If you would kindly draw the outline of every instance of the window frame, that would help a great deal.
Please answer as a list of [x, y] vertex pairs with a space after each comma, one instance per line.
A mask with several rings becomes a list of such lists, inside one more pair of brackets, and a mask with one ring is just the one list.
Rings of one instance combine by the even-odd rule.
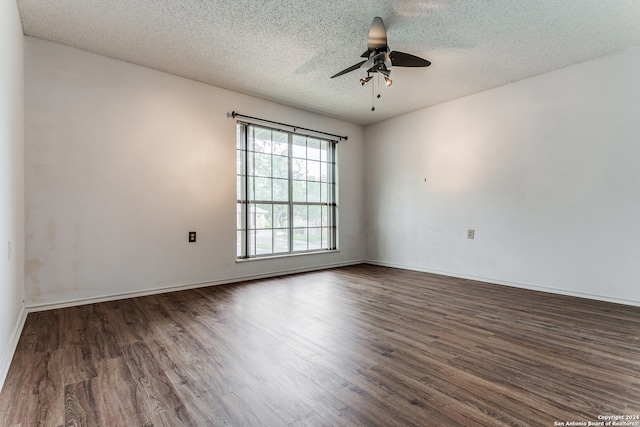
[[[285, 257], [338, 251], [338, 178], [337, 173], [338, 141], [284, 130], [263, 125], [244, 121], [236, 121], [236, 191], [237, 195], [236, 208], [236, 260], [240, 261], [279, 257]], [[287, 158], [286, 200], [276, 200], [274, 196], [274, 180], [285, 181], [273, 168], [275, 158]], [[271, 132], [269, 143], [271, 148], [268, 153], [257, 151], [256, 129], [261, 132]], [[269, 180], [271, 195], [268, 200], [260, 200], [257, 196], [257, 179]], [[261, 206], [266, 207], [271, 205], [270, 227], [260, 228], [258, 218], [258, 210]], [[257, 174], [256, 155], [270, 158], [269, 174], [265, 176]], [[275, 217], [276, 206], [286, 206], [286, 226], [275, 227]], [[283, 142], [274, 142], [276, 133], [281, 137], [286, 134], [287, 156], [273, 150], [274, 144]], [[259, 250], [258, 238], [261, 231], [270, 231], [271, 245], [265, 250]], [[305, 179], [294, 176], [294, 162], [303, 160]], [[296, 200], [294, 186], [305, 186], [305, 201]], [[294, 145], [304, 139], [305, 154], [303, 158], [295, 154]], [[319, 215], [319, 222], [312, 226], [308, 225], [311, 206]], [[297, 233], [303, 233], [306, 237], [306, 249], [295, 249], [300, 240], [295, 238]], [[309, 183], [318, 188], [317, 200], [309, 200]], [[319, 176], [309, 179], [309, 162], [313, 162], [314, 169], [319, 167]], [[283, 251], [282, 238], [278, 247], [278, 234], [282, 236], [286, 230], [287, 240], [287, 248]], [[312, 241], [310, 231], [320, 240], [319, 246], [309, 247]], [[310, 157], [309, 144], [318, 146], [318, 153]], [[306, 210], [306, 218], [303, 223], [294, 213]]]

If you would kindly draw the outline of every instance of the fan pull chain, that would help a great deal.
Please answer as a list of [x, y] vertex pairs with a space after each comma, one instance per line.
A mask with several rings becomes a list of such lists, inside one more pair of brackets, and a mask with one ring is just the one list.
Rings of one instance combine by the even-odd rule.
[[[379, 78], [380, 78], [379, 74], [377, 74], [375, 80], [374, 78], [371, 86], [372, 88], [372, 104], [371, 111], [375, 111], [375, 98], [376, 98], [380, 99], [381, 95], [379, 92], [380, 85]], [[375, 93], [376, 82], [378, 88], [378, 92], [377, 96], [374, 97]]]
[[374, 80], [371, 85], [372, 89], [372, 104], [371, 111], [375, 111], [374, 100], [375, 84], [375, 80]]

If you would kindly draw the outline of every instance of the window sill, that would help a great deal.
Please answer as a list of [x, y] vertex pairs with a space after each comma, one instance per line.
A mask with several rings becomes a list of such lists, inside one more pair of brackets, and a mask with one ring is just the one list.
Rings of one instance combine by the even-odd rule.
[[241, 259], [236, 257], [236, 263], [242, 263], [263, 260], [269, 260], [287, 258], [297, 257], [311, 255], [337, 253], [341, 251], [338, 248], [333, 250], [326, 250], [303, 252], [300, 253], [286, 254], [268, 255], [249, 258], [245, 258]]

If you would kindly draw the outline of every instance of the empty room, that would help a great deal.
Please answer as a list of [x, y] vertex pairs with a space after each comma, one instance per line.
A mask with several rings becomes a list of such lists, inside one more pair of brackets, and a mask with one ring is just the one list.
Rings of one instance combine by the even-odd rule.
[[497, 1], [359, 1], [0, 0], [0, 426], [640, 426], [640, 4], [635, 0], [555, 2], [551, 0]]

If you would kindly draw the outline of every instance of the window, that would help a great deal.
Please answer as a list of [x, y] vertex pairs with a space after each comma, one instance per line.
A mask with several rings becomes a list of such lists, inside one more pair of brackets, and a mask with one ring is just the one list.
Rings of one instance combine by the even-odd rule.
[[242, 259], [278, 255], [331, 250], [336, 250], [336, 209], [336, 142], [239, 122], [237, 128], [237, 257]]

